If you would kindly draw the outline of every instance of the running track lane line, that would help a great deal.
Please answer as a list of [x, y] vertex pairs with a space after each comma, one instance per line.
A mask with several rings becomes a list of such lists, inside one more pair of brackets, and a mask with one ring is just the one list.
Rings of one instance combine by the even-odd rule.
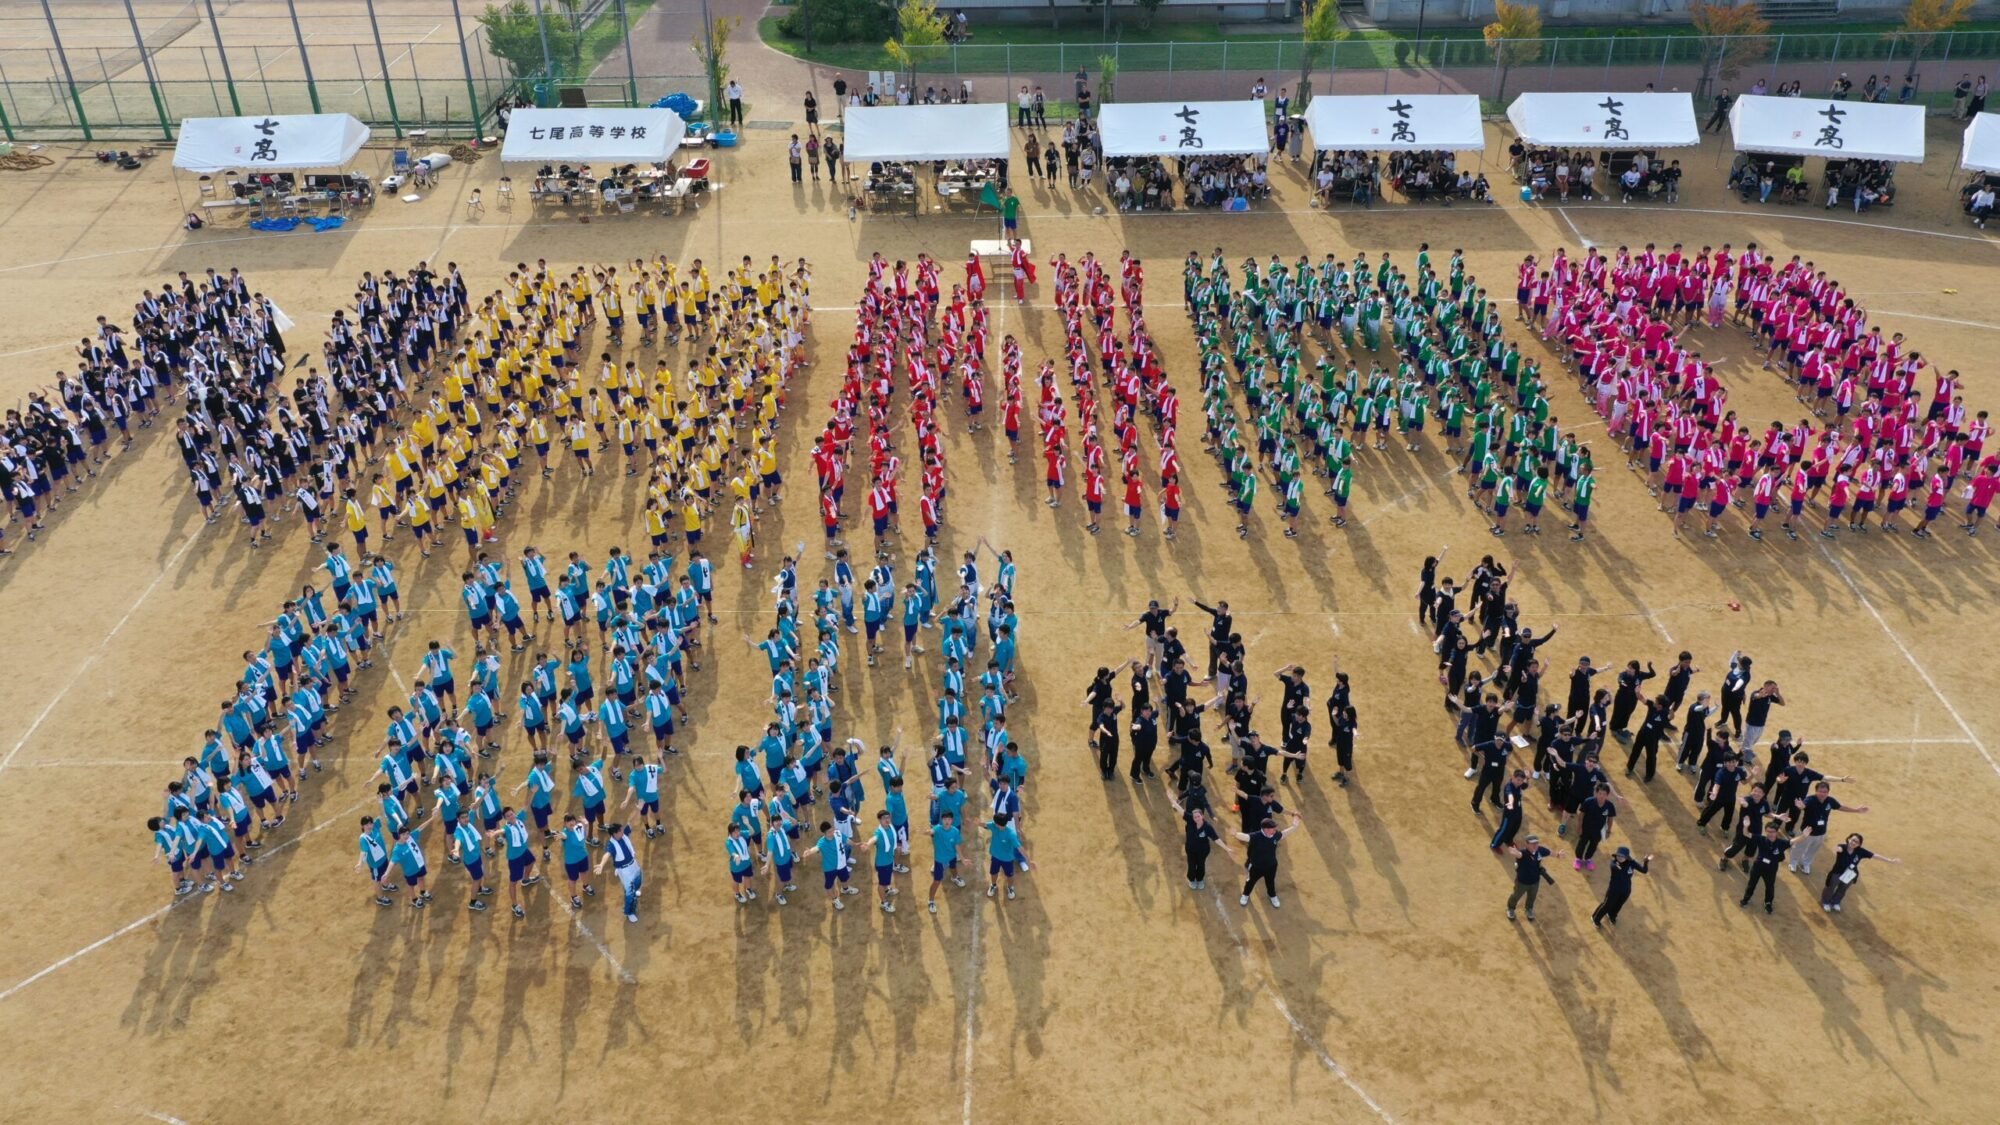
[[[4, 1001], [48, 976], [128, 934], [162, 917], [178, 907], [208, 897], [205, 893], [197, 891], [156, 909], [108, 935], [56, 961], [1, 992], [0, 1001]], [[370, 803], [370, 798], [364, 799], [330, 816], [255, 858], [264, 860], [343, 820], [349, 815]]]
[[104, 655], [112, 641], [148, 599], [163, 579], [173, 571], [182, 558], [203, 537], [197, 532], [189, 535], [183, 546], [177, 551], [90, 654], [49, 701], [17, 742], [0, 761], [0, 774], [6, 770], [52, 712], [66, 696], [80, 677]]
[[1264, 977], [1267, 993], [1276, 1009], [1288, 1024], [1296, 1037], [1313, 1052], [1323, 1066], [1354, 1094], [1380, 1119], [1393, 1124], [1395, 1118], [1357, 1083], [1345, 1069], [1328, 1052], [1315, 1036], [1294, 1015], [1278, 991], [1267, 966], [1255, 960], [1228, 913], [1220, 890], [1211, 889], [1211, 895], [1218, 914], [1245, 962], [1258, 968]]
[[1837, 556], [1822, 543], [1818, 545], [1821, 552], [1833, 566], [1842, 580], [1916, 672], [1996, 775], [2000, 775], [2000, 761], [1997, 761], [1912, 651], [1886, 621], [1873, 603], [1859, 587]]

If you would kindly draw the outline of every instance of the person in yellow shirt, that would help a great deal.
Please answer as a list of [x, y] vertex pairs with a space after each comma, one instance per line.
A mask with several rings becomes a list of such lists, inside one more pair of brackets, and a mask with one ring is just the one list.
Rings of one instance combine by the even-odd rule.
[[354, 539], [358, 555], [364, 558], [368, 555], [367, 544], [368, 528], [365, 509], [358, 498], [356, 489], [350, 486], [343, 490], [343, 502], [342, 507], [348, 531]]
[[758, 441], [755, 452], [755, 466], [770, 507], [775, 510], [781, 502], [783, 483], [774, 441], [767, 437]]
[[702, 533], [702, 516], [698, 501], [691, 495], [683, 495], [682, 516], [684, 537], [690, 549], [699, 543]]
[[582, 417], [572, 418], [568, 428], [568, 436], [572, 452], [580, 466], [584, 476], [589, 477], [595, 475], [591, 460], [591, 435], [589, 425]]
[[378, 472], [373, 475], [370, 501], [377, 513], [383, 544], [393, 541], [392, 529], [397, 518], [398, 502], [395, 489], [386, 481], [382, 473]]
[[737, 500], [731, 511], [731, 527], [738, 549], [742, 566], [747, 569], [753, 567], [753, 544], [752, 515], [750, 502], [746, 498]]
[[648, 504], [645, 515], [646, 529], [652, 546], [656, 549], [663, 547], [669, 539], [668, 524], [668, 512], [661, 503], [656, 500]]
[[551, 443], [551, 430], [547, 418], [538, 411], [530, 420], [528, 426], [528, 438], [537, 455], [543, 479], [552, 476], [553, 469], [549, 463], [549, 451]]
[[405, 515], [419, 545], [421, 555], [425, 558], [430, 557], [429, 543], [433, 532], [431, 525], [432, 512], [422, 496], [411, 496], [405, 507]]

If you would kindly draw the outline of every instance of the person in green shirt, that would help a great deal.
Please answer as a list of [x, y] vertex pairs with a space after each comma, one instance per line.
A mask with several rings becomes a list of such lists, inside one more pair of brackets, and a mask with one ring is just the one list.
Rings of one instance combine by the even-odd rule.
[[1544, 464], [1538, 468], [1534, 477], [1529, 480], [1524, 501], [1524, 530], [1527, 534], [1536, 535], [1540, 534], [1539, 517], [1547, 501], [1549, 485], [1549, 468]]
[[1575, 519], [1567, 525], [1572, 529], [1571, 541], [1582, 542], [1585, 538], [1585, 529], [1596, 482], [1593, 474], [1586, 468], [1578, 479], [1575, 488], [1572, 509]]

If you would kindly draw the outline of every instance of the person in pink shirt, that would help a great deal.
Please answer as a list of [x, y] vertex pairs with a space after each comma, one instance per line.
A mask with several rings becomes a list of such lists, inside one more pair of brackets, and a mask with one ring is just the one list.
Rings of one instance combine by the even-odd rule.
[[1960, 525], [1972, 535], [1976, 535], [1979, 526], [1984, 520], [1996, 494], [2000, 494], [2000, 476], [1991, 465], [1986, 465], [1968, 487], [1968, 501], [1965, 511], [1966, 522]]
[[1852, 491], [1852, 486], [1847, 475], [1843, 473], [1835, 477], [1830, 494], [1825, 527], [1821, 531], [1822, 538], [1835, 538], [1835, 532], [1847, 510]]

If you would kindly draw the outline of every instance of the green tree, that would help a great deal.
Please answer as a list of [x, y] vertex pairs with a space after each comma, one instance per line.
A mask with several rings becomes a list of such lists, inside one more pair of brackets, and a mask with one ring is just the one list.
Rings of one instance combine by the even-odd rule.
[[1150, 29], [1154, 26], [1155, 17], [1158, 10], [1162, 5], [1163, 0], [1134, 0], [1141, 11], [1141, 28]]
[[1100, 54], [1097, 59], [1099, 66], [1099, 105], [1108, 104], [1114, 100], [1115, 85], [1120, 66], [1119, 56], [1115, 52]]
[[691, 45], [691, 49], [701, 63], [709, 84], [709, 118], [716, 121], [721, 115], [719, 105], [722, 89], [728, 82], [730, 69], [727, 59], [727, 46], [730, 35], [740, 23], [740, 17], [728, 16], [714, 19], [708, 37], [713, 47], [698, 39]]
[[1496, 100], [1504, 104], [1506, 87], [1510, 71], [1515, 67], [1536, 60], [1542, 52], [1542, 19], [1539, 9], [1531, 2], [1513, 3], [1508, 0], [1496, 0], [1494, 21], [1484, 26], [1482, 34], [1500, 72]]
[[1940, 33], [1947, 32], [1968, 18], [1974, 0], [1911, 0], [1903, 26], [1896, 34], [1912, 46], [1906, 70], [1906, 80], [1914, 80], [1919, 63]]
[[1729, 82], [1738, 75], [1745, 64], [1765, 57], [1770, 52], [1769, 22], [1750, 0], [1722, 0], [1714, 3], [1698, 0], [1690, 8], [1692, 25], [1704, 37], [1700, 73], [1693, 93], [1696, 98], [1707, 98], [1715, 81]]
[[897, 10], [898, 34], [884, 43], [885, 49], [905, 72], [914, 73], [917, 57], [908, 49], [915, 47], [936, 47], [945, 44], [945, 18], [938, 13], [934, 0], [902, 0]]
[[1302, 111], [1312, 98], [1312, 71], [1325, 62], [1332, 49], [1332, 44], [1347, 38], [1350, 32], [1341, 25], [1338, 0], [1316, 0], [1306, 12], [1303, 20], [1301, 66], [1294, 111]]
[[[493, 54], [507, 63], [513, 77], [523, 79], [561, 74], [576, 51], [574, 24], [558, 19], [539, 20], [527, 0], [511, 0], [503, 6], [491, 4], [476, 18], [486, 31], [489, 47]], [[546, 55], [544, 51], [544, 31], [546, 35]]]

